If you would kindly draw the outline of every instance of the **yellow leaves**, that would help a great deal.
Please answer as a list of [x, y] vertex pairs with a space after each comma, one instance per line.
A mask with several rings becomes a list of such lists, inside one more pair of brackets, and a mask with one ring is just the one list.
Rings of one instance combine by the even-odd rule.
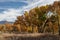
[[54, 24], [56, 25], [53, 25], [54, 33], [57, 33], [58, 31], [58, 24]]
[[3, 28], [3, 25], [0, 25], [0, 32]]
[[24, 14], [26, 16], [28, 16], [28, 12], [26, 10]]
[[30, 26], [28, 27], [27, 28], [27, 32], [31, 32], [36, 33], [38, 32], [38, 27], [37, 26], [35, 27]]
[[46, 10], [49, 6], [47, 5], [45, 6]]
[[36, 26], [37, 27], [33, 27], [33, 32], [36, 33], [38, 32], [38, 27]]
[[16, 25], [17, 30], [20, 31], [21, 31], [21, 27], [18, 23], [18, 25]]
[[27, 31], [30, 32], [32, 32], [32, 27], [30, 25], [28, 28], [27, 26]]

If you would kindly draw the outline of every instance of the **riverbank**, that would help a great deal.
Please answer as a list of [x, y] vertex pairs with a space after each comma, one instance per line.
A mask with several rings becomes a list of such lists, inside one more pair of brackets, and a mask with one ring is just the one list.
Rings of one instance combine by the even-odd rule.
[[58, 35], [46, 34], [42, 33], [38, 33], [26, 34], [9, 34], [5, 33], [7, 34], [1, 34], [0, 39], [1, 40], [60, 40], [60, 36]]

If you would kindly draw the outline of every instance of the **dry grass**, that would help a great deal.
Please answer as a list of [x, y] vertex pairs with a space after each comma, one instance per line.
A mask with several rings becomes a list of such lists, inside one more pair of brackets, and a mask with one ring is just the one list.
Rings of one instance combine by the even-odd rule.
[[[38, 34], [15, 34], [17, 35], [13, 34], [15, 35], [11, 34], [12, 35], [8, 34], [5, 34], [0, 36], [0, 40], [60, 40], [60, 36], [56, 35], [48, 34], [40, 34], [36, 33]], [[6, 37], [6, 35], [7, 35], [7, 36]], [[24, 35], [24, 36], [23, 37], [23, 35]], [[29, 36], [28, 37], [28, 35], [29, 35]], [[32, 37], [32, 35], [33, 35], [33, 36]]]

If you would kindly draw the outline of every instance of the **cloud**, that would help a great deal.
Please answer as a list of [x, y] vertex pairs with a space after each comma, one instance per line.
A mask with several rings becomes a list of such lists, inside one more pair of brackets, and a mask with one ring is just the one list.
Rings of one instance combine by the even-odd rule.
[[38, 6], [43, 6], [44, 5], [51, 4], [56, 0], [41, 0], [39, 1], [34, 3], [23, 8], [23, 10], [29, 11], [29, 10], [34, 8]]
[[0, 0], [0, 9], [4, 9], [11, 8], [19, 8], [19, 6], [22, 7], [20, 6], [25, 6], [26, 4], [26, 6], [34, 3], [38, 1], [39, 0]]
[[30, 4], [34, 3], [38, 1], [41, 1], [39, 0], [0, 0], [0, 2], [24, 2]]
[[0, 2], [11, 2], [9, 1], [14, 2], [32, 2], [30, 3], [35, 2], [40, 1], [38, 0], [0, 0]]
[[[27, 6], [24, 6], [22, 8], [19, 8], [19, 9], [9, 9], [9, 8], [1, 8], [1, 9], [7, 9], [1, 13], [0, 13], [0, 21], [5, 21], [6, 20], [6, 21], [14, 22], [16, 19], [16, 17], [22, 15], [22, 13], [24, 13], [25, 10], [26, 10], [26, 7], [28, 8], [29, 5], [32, 4], [32, 2], [37, 2], [33, 0], [0, 0], [0, 2], [14, 1], [15, 2], [15, 1], [22, 1], [22, 2], [27, 2], [28, 4]], [[8, 9], [8, 10], [7, 10]]]
[[4, 13], [0, 13], [0, 21], [6, 21], [4, 20], [9, 21], [11, 22], [12, 20], [12, 22], [16, 20], [16, 17], [22, 15], [21, 13], [20, 15], [20, 10], [14, 9], [7, 9], [9, 10], [2, 12]]
[[0, 0], [0, 2], [4, 2], [15, 1], [13, 2], [18, 1], [20, 0]]
[[29, 10], [38, 6], [40, 6], [48, 4], [52, 4], [55, 0], [41, 0], [32, 4], [26, 5], [28, 6], [23, 6], [22, 8], [16, 9], [9, 9], [5, 11], [4, 10], [1, 14], [0, 12], [0, 21], [6, 21], [4, 20], [8, 21], [13, 22], [15, 21], [17, 16], [23, 15], [24, 11], [29, 11]]

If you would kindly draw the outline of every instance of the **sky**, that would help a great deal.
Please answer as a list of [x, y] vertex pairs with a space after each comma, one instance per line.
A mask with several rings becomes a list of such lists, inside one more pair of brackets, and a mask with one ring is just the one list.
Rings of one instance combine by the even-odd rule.
[[17, 16], [19, 16], [23, 15], [24, 11], [28, 11], [33, 8], [39, 6], [46, 5], [47, 4], [51, 4], [56, 0], [0, 0], [0, 21], [5, 21], [14, 22], [16, 20]]

